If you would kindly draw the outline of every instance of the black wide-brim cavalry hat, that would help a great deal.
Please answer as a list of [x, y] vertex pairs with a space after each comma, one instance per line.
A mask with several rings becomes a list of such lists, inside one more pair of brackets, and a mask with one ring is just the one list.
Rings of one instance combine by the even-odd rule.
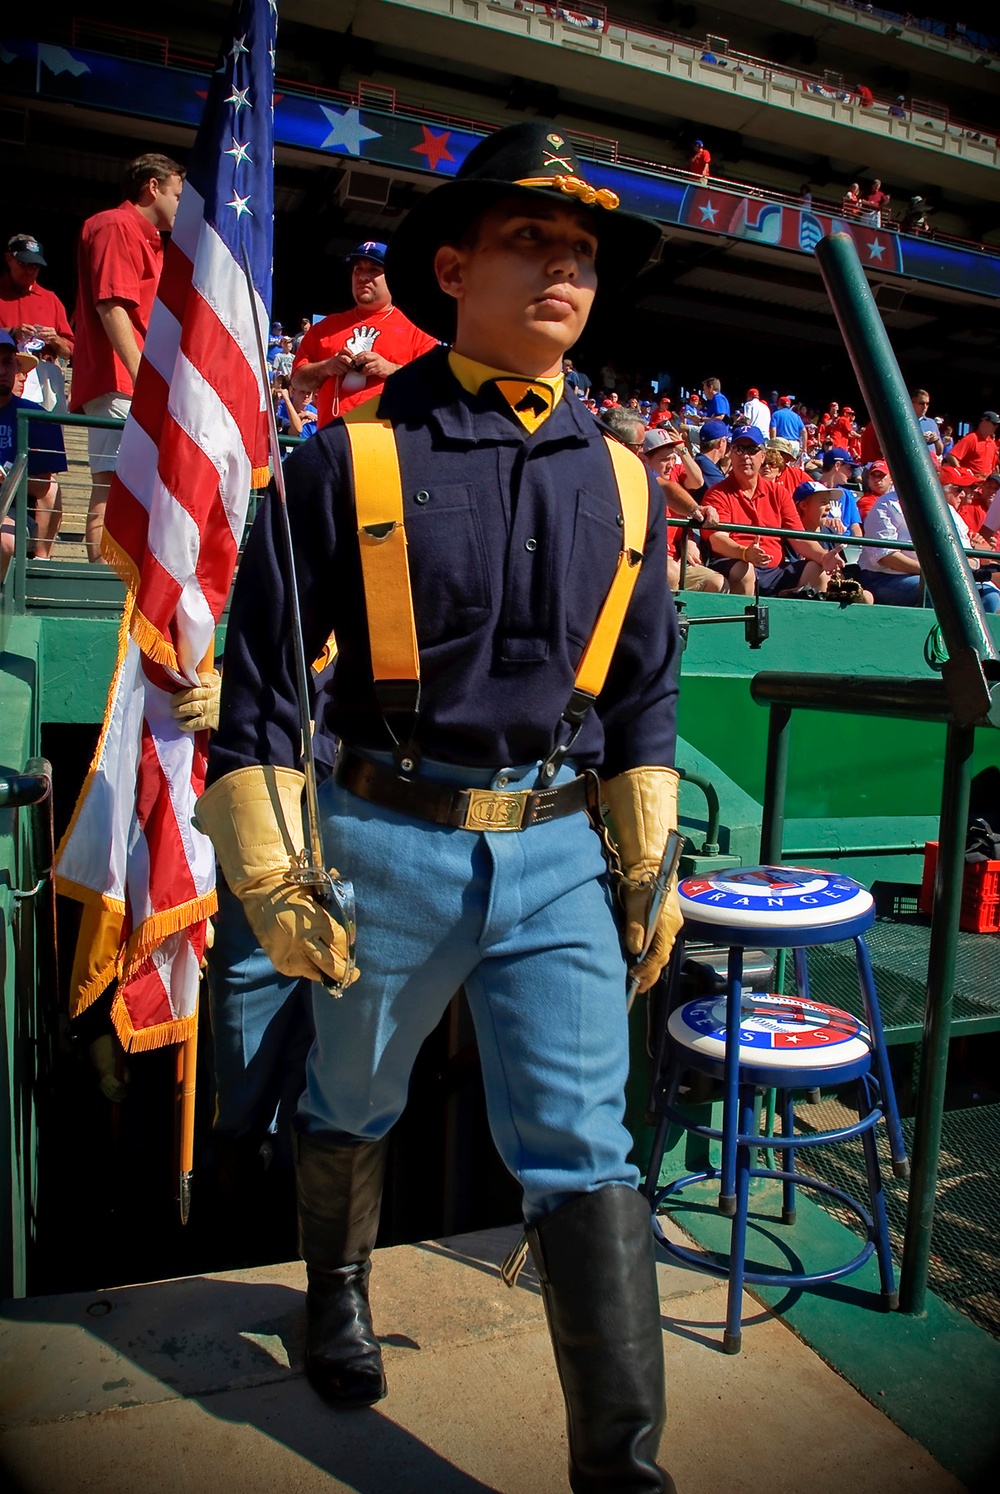
[[439, 288], [433, 262], [439, 246], [457, 241], [472, 222], [495, 203], [509, 197], [543, 198], [579, 207], [590, 217], [597, 240], [598, 299], [603, 299], [633, 279], [643, 267], [660, 237], [660, 226], [650, 219], [620, 210], [618, 195], [608, 189], [596, 189], [586, 181], [586, 174], [565, 134], [555, 124], [533, 121], [507, 126], [474, 146], [454, 178], [427, 194], [413, 207], [394, 234], [386, 258], [386, 278], [394, 302], [418, 328], [446, 343], [455, 336], [456, 302]]

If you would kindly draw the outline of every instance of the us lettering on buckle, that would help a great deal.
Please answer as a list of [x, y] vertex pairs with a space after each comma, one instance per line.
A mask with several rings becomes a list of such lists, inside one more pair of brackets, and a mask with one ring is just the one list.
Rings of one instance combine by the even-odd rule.
[[519, 831], [522, 827], [522, 820], [530, 790], [524, 790], [508, 793], [492, 790], [470, 789], [468, 805], [462, 827], [473, 831]]

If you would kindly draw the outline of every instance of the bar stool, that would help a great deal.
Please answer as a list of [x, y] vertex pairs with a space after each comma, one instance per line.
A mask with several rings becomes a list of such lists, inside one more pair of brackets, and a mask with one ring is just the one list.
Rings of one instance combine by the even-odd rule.
[[[666, 1013], [662, 1026], [654, 1102], [658, 1117], [645, 1191], [653, 1210], [692, 1184], [719, 1177], [719, 1211], [733, 1219], [729, 1265], [716, 1267], [700, 1255], [663, 1241], [666, 1251], [683, 1263], [729, 1277], [729, 1302], [724, 1343], [727, 1352], [739, 1352], [742, 1284], [810, 1286], [852, 1273], [877, 1253], [884, 1306], [896, 1306], [896, 1291], [873, 1127], [885, 1119], [894, 1173], [906, 1178], [908, 1166], [865, 934], [876, 918], [872, 895], [853, 879], [819, 870], [780, 866], [759, 866], [684, 878], [679, 886], [685, 940], [705, 940], [728, 947], [726, 994], [690, 1001]], [[750, 1178], [772, 1178], [782, 1182], [782, 1222], [794, 1223], [796, 1185], [833, 1196], [861, 1221], [867, 1237], [862, 1251], [845, 1265], [820, 1272], [746, 1272], [745, 1240]], [[844, 1011], [812, 1001], [809, 990], [807, 948], [848, 939], [854, 942], [865, 1023]], [[871, 1213], [849, 1195], [795, 1171], [795, 1152], [857, 1137], [863, 1141]], [[860, 1117], [857, 1124], [810, 1136], [794, 1136], [794, 1095], [797, 1091], [854, 1084]], [[670, 1124], [721, 1142], [721, 1166], [681, 1178], [659, 1189], [658, 1177]], [[753, 995], [742, 986], [743, 949], [760, 945], [793, 950], [795, 995]], [[697, 1125], [674, 1108], [680, 1077], [690, 1067], [724, 1081], [722, 1130]], [[755, 1091], [774, 1088], [780, 1096], [782, 1135], [765, 1138], [753, 1133]], [[786, 1162], [783, 1168], [751, 1168], [751, 1152], [762, 1147], [779, 1151]]]

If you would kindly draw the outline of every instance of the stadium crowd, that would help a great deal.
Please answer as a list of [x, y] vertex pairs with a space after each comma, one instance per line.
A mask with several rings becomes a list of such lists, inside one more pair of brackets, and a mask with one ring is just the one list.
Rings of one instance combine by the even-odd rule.
[[[732, 403], [715, 376], [690, 389], [603, 365], [597, 385], [567, 357], [563, 373], [565, 397], [579, 398], [613, 436], [640, 456], [663, 493], [670, 526], [669, 578], [676, 589], [916, 606], [924, 599], [919, 564], [909, 549], [906, 522], [874, 428], [849, 404], [832, 399], [821, 412], [792, 394], [750, 386]], [[380, 391], [387, 377], [433, 344], [395, 309], [384, 272], [385, 244], [366, 240], [349, 255], [354, 306], [321, 319], [301, 318], [294, 333], [273, 322], [267, 356], [279, 432], [301, 440]], [[78, 301], [74, 327], [57, 297], [38, 283], [46, 262], [42, 246], [28, 233], [16, 233], [6, 244], [6, 270], [0, 277], [0, 467], [9, 468], [14, 458], [18, 408], [127, 414], [131, 381], [118, 360], [88, 380], [86, 394], [114, 387], [94, 402], [81, 401], [81, 327], [94, 312]], [[1000, 611], [1000, 592], [991, 579], [1000, 569], [1000, 482], [996, 410], [983, 410], [969, 431], [955, 440], [956, 420], [932, 416], [929, 391], [912, 389], [913, 408], [964, 548], [978, 552], [970, 561], [987, 611]], [[171, 219], [182, 184], [181, 168], [164, 157], [147, 156], [132, 164], [131, 196], [119, 208], [88, 221], [80, 246], [100, 227], [120, 235], [123, 216], [143, 255]], [[60, 427], [33, 422], [29, 428], [29, 520], [34, 558], [50, 559], [63, 516], [59, 478], [68, 466]], [[117, 451], [117, 432], [90, 432], [94, 490], [86, 535], [89, 559], [99, 559], [103, 501]], [[142, 279], [128, 308], [126, 353], [136, 364], [159, 269], [139, 257]], [[14, 518], [7, 513], [1, 526], [4, 571], [14, 548]], [[762, 528], [799, 532], [782, 536], [757, 533]], [[119, 245], [116, 273], [121, 281], [124, 250]], [[89, 337], [103, 346], [103, 330]]]

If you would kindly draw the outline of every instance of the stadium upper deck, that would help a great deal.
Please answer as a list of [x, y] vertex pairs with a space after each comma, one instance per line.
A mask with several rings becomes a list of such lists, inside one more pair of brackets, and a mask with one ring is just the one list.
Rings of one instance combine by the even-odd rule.
[[[289, 316], [330, 309], [342, 290], [334, 257], [360, 236], [387, 237], [414, 196], [457, 165], [478, 134], [518, 116], [553, 115], [626, 200], [665, 224], [660, 261], [646, 276], [637, 316], [596, 328], [591, 359], [614, 355], [647, 367], [667, 361], [660, 347], [699, 349], [723, 377], [754, 343], [759, 376], [821, 400], [847, 366], [809, 249], [834, 220], [847, 182], [882, 177], [898, 218], [909, 196], [920, 191], [933, 207], [933, 239], [861, 233], [861, 249], [904, 366], [916, 379], [952, 389], [973, 406], [992, 401], [1000, 330], [1000, 158], [995, 57], [957, 42], [891, 37], [889, 23], [831, 0], [761, 0], [749, 20], [734, 7], [653, 6], [615, 0], [610, 12], [582, 1], [574, 11], [534, 0], [282, 0], [278, 55], [276, 311]], [[117, 0], [83, 0], [72, 21], [39, 21], [34, 36], [67, 54], [50, 67], [33, 42], [9, 41], [0, 59], [0, 85], [7, 87], [8, 203], [19, 205], [9, 233], [28, 225], [47, 243], [52, 282], [71, 295], [75, 223], [112, 200], [120, 161], [153, 142], [182, 155], [199, 110], [200, 77], [210, 66], [222, 3], [165, 5], [158, 14], [159, 35], [134, 30], [135, 13]], [[684, 170], [694, 135], [703, 136], [714, 156], [708, 197]], [[853, 89], [861, 82], [873, 89], [873, 107], [861, 106]], [[888, 113], [899, 89], [906, 91], [903, 119]]]

